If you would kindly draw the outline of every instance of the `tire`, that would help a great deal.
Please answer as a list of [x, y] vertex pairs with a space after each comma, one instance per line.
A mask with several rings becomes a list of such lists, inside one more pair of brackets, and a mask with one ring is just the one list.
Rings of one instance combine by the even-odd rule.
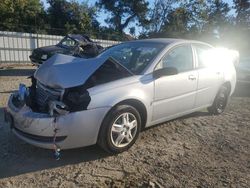
[[223, 86], [222, 86], [218, 92], [216, 96], [212, 106], [208, 108], [208, 112], [213, 115], [218, 115], [223, 113], [227, 105], [229, 96], [229, 92], [230, 92], [228, 88], [229, 87]]
[[[116, 154], [116, 153], [120, 153], [129, 149], [135, 142], [139, 135], [139, 133], [141, 129], [141, 118], [139, 112], [133, 107], [129, 105], [120, 105], [115, 107], [106, 115], [106, 116], [103, 121], [102, 125], [99, 132], [97, 144], [103, 149], [109, 153]], [[130, 123], [125, 123], [128, 121]]]

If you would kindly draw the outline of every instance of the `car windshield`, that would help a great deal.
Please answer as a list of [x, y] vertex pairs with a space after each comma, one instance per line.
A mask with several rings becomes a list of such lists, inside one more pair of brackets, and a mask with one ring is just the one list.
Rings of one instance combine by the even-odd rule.
[[157, 55], [163, 49], [164, 45], [159, 43], [138, 42], [131, 42], [129, 43], [124, 43], [110, 48], [105, 51], [101, 54], [100, 53], [99, 57], [111, 57], [117, 61], [133, 73], [136, 74], [141, 74], [144, 70], [152, 61]]
[[64, 37], [60, 42], [59, 45], [62, 46], [66, 47], [71, 48], [75, 47], [77, 44], [77, 42], [75, 40], [68, 36]]

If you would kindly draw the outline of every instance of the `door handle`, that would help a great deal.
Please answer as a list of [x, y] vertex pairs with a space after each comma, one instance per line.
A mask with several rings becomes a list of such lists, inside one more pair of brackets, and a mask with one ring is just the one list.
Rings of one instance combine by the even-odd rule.
[[196, 77], [194, 75], [190, 75], [189, 74], [188, 79], [194, 81], [192, 80], [196, 80]]

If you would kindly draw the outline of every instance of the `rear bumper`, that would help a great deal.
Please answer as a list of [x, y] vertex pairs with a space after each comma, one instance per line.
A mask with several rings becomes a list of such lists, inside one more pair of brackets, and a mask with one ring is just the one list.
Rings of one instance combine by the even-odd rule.
[[5, 111], [5, 118], [10, 124], [11, 129], [15, 135], [16, 135], [21, 139], [33, 145], [44, 148], [53, 149], [54, 129], [58, 129], [56, 136], [56, 143], [61, 149], [65, 149], [81, 147], [95, 144], [96, 143], [100, 126], [105, 115], [108, 112], [109, 108], [99, 108], [88, 110], [71, 113], [65, 115], [57, 116], [55, 122], [55, 117], [51, 117], [47, 114], [37, 113], [32, 111], [29, 107], [25, 105], [21, 109], [16, 108], [12, 102], [12, 94], [8, 101], [8, 105]]

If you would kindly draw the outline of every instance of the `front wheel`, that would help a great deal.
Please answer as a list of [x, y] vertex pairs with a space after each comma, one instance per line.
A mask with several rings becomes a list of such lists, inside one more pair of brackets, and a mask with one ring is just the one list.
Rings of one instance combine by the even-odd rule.
[[217, 115], [223, 113], [227, 105], [229, 96], [229, 92], [230, 92], [228, 88], [226, 86], [222, 86], [217, 94], [212, 106], [208, 108], [209, 113], [215, 115]]
[[119, 153], [124, 151], [130, 148], [135, 142], [139, 135], [139, 134], [141, 127], [141, 118], [139, 112], [133, 107], [129, 105], [119, 105], [110, 111], [105, 118], [103, 122], [99, 133], [98, 140], [98, 145], [108, 152], [111, 153]]

